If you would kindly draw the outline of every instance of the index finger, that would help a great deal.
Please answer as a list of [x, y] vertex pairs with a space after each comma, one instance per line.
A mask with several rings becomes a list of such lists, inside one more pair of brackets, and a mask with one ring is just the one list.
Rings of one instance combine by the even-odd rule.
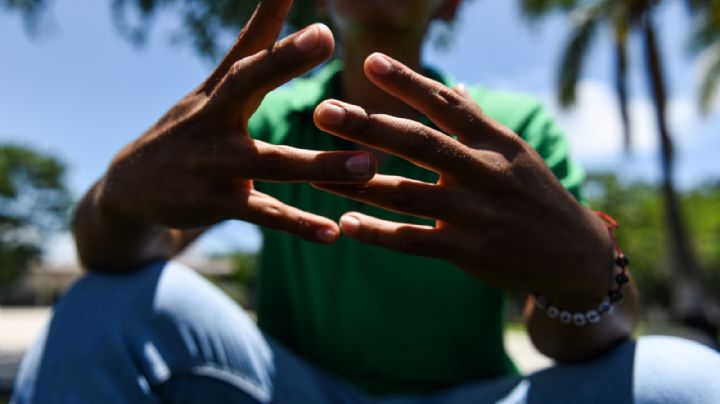
[[487, 117], [472, 99], [461, 92], [449, 88], [441, 83], [416, 73], [406, 66], [383, 54], [375, 53], [368, 57], [364, 66], [367, 77], [380, 88], [403, 101], [426, 116], [443, 130], [456, 136], [465, 142], [469, 140], [478, 140], [478, 135], [489, 133], [505, 133], [507, 130]]
[[288, 12], [292, 4], [292, 0], [261, 0], [252, 15], [239, 34], [231, 48], [207, 80], [208, 90], [212, 91], [212, 89], [229, 70], [236, 61], [270, 47], [274, 44], [282, 28]]
[[314, 118], [316, 126], [322, 130], [337, 136], [399, 156], [419, 166], [435, 172], [455, 175], [473, 169], [477, 166], [469, 149], [460, 142], [447, 135], [415, 121], [381, 114], [371, 114], [358, 106], [334, 100], [325, 100], [316, 108]]

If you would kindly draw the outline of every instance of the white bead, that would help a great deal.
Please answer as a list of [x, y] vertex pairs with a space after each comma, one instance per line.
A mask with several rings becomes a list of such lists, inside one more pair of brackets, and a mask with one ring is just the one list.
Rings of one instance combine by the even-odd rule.
[[560, 312], [560, 311], [557, 307], [553, 306], [550, 306], [547, 311], [547, 315], [552, 319], [553, 319], [557, 318]]
[[576, 313], [573, 317], [573, 321], [574, 325], [579, 326], [584, 326], [588, 321], [584, 313]]
[[573, 318], [573, 314], [566, 310], [563, 310], [560, 314], [560, 322], [564, 324], [570, 324]]
[[590, 323], [594, 324], [598, 323], [601, 319], [601, 317], [598, 311], [596, 310], [590, 310], [585, 315], [587, 319]]

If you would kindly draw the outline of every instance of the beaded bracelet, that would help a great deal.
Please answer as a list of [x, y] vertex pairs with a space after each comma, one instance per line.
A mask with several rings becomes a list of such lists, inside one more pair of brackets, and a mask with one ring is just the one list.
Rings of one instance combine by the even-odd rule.
[[549, 318], [553, 319], [557, 319], [564, 324], [572, 324], [579, 327], [600, 322], [603, 316], [612, 314], [614, 310], [614, 305], [623, 299], [622, 288], [631, 281], [628, 272], [629, 261], [620, 248], [615, 236], [613, 230], [619, 228], [618, 223], [610, 216], [604, 212], [596, 211], [595, 213], [606, 222], [609, 233], [614, 245], [615, 255], [615, 265], [621, 269], [614, 277], [615, 285], [607, 294], [600, 304], [594, 309], [584, 312], [575, 312], [559, 308], [554, 305], [544, 296], [538, 293], [533, 294], [536, 308], [545, 311]]

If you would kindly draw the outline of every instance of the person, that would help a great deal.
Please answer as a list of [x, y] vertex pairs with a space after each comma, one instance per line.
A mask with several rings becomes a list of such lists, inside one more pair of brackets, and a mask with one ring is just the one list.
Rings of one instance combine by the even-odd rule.
[[[341, 60], [332, 62], [313, 76], [270, 94], [271, 89], [307, 72], [333, 54], [334, 38], [327, 26], [315, 24], [275, 43], [291, 1], [263, 0], [230, 51], [206, 81], [177, 104], [147, 132], [118, 153], [105, 174], [81, 200], [72, 223], [80, 257], [91, 273], [78, 282], [56, 307], [47, 329], [21, 365], [13, 402], [525, 402], [716, 402], [720, 397], [720, 359], [711, 349], [675, 338], [630, 339], [637, 325], [637, 290], [618, 278], [626, 269], [606, 223], [579, 201], [582, 172], [569, 160], [566, 142], [556, 124], [537, 102], [525, 96], [476, 88], [453, 87], [449, 79], [421, 64], [421, 47], [431, 21], [454, 19], [461, 0], [318, 0], [318, 10], [329, 14], [339, 39]], [[256, 325], [240, 308], [206, 281], [171, 259], [212, 225], [229, 218], [247, 221], [263, 227]], [[531, 375], [519, 375], [503, 349], [502, 330], [505, 289], [531, 294], [527, 317], [528, 333], [538, 349], [561, 364]], [[622, 295], [609, 301], [613, 289]]]

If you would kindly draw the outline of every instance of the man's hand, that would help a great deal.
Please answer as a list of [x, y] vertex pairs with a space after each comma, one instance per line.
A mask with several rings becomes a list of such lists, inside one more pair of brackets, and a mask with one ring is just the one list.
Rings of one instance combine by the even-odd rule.
[[336, 226], [332, 221], [295, 209], [253, 189], [252, 180], [295, 182], [304, 181], [357, 182], [373, 177], [373, 165], [366, 152], [317, 152], [272, 145], [251, 139], [247, 131], [247, 121], [268, 92], [291, 79], [307, 71], [330, 56], [333, 48], [332, 33], [321, 24], [311, 26], [273, 45], [291, 1], [265, 0], [260, 6], [225, 59], [202, 86], [183, 100], [149, 132], [125, 149], [114, 161], [105, 180], [104, 194], [116, 210], [128, 216], [171, 227], [185, 228], [209, 225], [221, 220], [233, 218], [288, 231], [311, 240], [328, 242], [333, 240]]
[[369, 183], [355, 185], [314, 184], [319, 188], [394, 211], [437, 220], [434, 228], [385, 221], [355, 213], [346, 214], [341, 222], [344, 232], [360, 240], [413, 254], [445, 259], [489, 283], [503, 288], [529, 292], [538, 291], [550, 295], [568, 290], [568, 285], [597, 284], [592, 294], [601, 299], [611, 284], [612, 246], [605, 226], [566, 191], [536, 152], [517, 135], [484, 115], [473, 101], [460, 92], [417, 74], [390, 58], [377, 54], [369, 57], [365, 65], [367, 77], [385, 91], [401, 99], [428, 117], [440, 128], [457, 139], [414, 121], [366, 112], [362, 108], [333, 100], [322, 103], [315, 111], [316, 124], [322, 129], [338, 136], [397, 155], [440, 174], [440, 179], [435, 185], [398, 177], [376, 175]]
[[329, 243], [337, 239], [340, 230], [334, 221], [292, 207], [254, 189], [253, 180], [292, 182], [318, 181], [336, 183], [364, 182], [373, 176], [377, 162], [367, 153], [359, 151], [318, 152], [273, 145], [253, 140], [248, 132], [247, 122], [268, 92], [293, 78], [306, 72], [331, 56], [334, 45], [332, 34], [324, 25], [316, 24], [275, 43], [291, 0], [263, 0], [225, 58], [205, 82], [176, 105], [144, 135], [129, 145], [116, 156], [106, 174], [80, 204], [74, 226], [80, 254], [87, 265], [110, 266], [161, 257], [168, 258], [199, 231], [167, 238], [169, 230], [203, 228], [225, 219], [238, 219], [289, 232], [308, 240]]
[[[365, 74], [377, 86], [408, 104], [432, 120], [444, 133], [410, 120], [367, 112], [360, 107], [333, 100], [323, 102], [315, 111], [315, 120], [318, 127], [332, 134], [399, 156], [440, 175], [438, 183], [425, 183], [401, 177], [378, 175], [365, 184], [314, 184], [317, 188], [397, 212], [433, 219], [437, 222], [433, 227], [392, 222], [353, 212], [343, 215], [340, 223], [344, 233], [361, 241], [412, 254], [444, 259], [491, 285], [510, 290], [542, 293], [559, 306], [571, 310], [589, 310], [600, 302], [611, 287], [614, 267], [612, 242], [604, 223], [565, 190], [538, 154], [516, 134], [486, 116], [462, 90], [454, 90], [417, 74], [398, 62], [380, 54], [373, 54], [366, 60]], [[575, 359], [591, 355], [630, 335], [635, 320], [620, 308], [612, 320], [605, 320], [601, 331], [591, 326], [579, 332], [539, 314], [533, 317], [531, 333], [540, 349], [558, 359]], [[628, 290], [627, 299], [633, 307], [635, 298], [634, 290]]]

